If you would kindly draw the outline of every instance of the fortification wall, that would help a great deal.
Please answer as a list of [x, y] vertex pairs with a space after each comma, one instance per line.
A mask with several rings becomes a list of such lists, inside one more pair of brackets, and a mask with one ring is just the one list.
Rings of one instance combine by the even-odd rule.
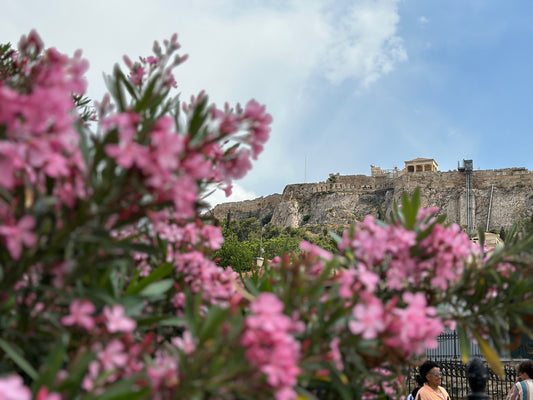
[[493, 185], [499, 187], [520, 187], [533, 185], [533, 171], [530, 171], [524, 168], [506, 168], [508, 169], [485, 170], [473, 171], [473, 182], [474, 188], [486, 188]]
[[[393, 174], [384, 174], [380, 176], [353, 175], [339, 176], [335, 182], [325, 182], [287, 185], [284, 190], [283, 199], [292, 199], [325, 192], [352, 192], [391, 189], [402, 191], [412, 192], [416, 187], [442, 189], [466, 187], [466, 172], [454, 171], [448, 171], [407, 173], [403, 173]], [[485, 170], [473, 171], [473, 189], [481, 189], [493, 186], [502, 187], [516, 187], [533, 185], [533, 172], [523, 168], [506, 168], [508, 169]]]
[[240, 219], [244, 219], [252, 217], [260, 219], [272, 215], [275, 209], [281, 201], [282, 195], [278, 194], [275, 194], [264, 197], [260, 197], [252, 200], [248, 200], [237, 202], [225, 203], [217, 205], [206, 214], [220, 221], [226, 219], [230, 214], [231, 218]]
[[[369, 214], [378, 215], [390, 213], [394, 201], [399, 202], [403, 193], [413, 193], [416, 188], [421, 188], [421, 203], [423, 207], [436, 206], [447, 215], [449, 222], [454, 222], [466, 227], [466, 173], [459, 171], [443, 171], [407, 173], [401, 172], [371, 176], [361, 175], [337, 176], [334, 182], [326, 182], [286, 185], [282, 195], [277, 194], [262, 198], [236, 203], [228, 203], [215, 207], [214, 214], [217, 219], [225, 219], [229, 211], [234, 219], [253, 217], [262, 218], [271, 214], [273, 223], [280, 226], [290, 226], [297, 227], [306, 224], [347, 224], [363, 218]], [[523, 168], [508, 168], [506, 169], [472, 171], [472, 190], [470, 194], [470, 207], [475, 225], [492, 229], [508, 228], [513, 224], [526, 218], [531, 218], [533, 211], [533, 172]]]

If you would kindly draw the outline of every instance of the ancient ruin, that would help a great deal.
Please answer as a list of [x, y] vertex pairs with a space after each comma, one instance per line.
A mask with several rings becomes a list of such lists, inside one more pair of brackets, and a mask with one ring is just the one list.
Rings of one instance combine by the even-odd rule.
[[502, 228], [507, 229], [517, 222], [532, 218], [533, 211], [533, 172], [525, 168], [513, 168], [482, 170], [473, 170], [473, 160], [463, 160], [463, 165], [454, 170], [445, 172], [439, 171], [437, 162], [430, 158], [417, 158], [405, 162], [405, 167], [401, 170], [397, 168], [387, 170], [371, 165], [371, 175], [339, 175], [332, 181], [287, 185], [282, 194], [275, 194], [248, 201], [220, 204], [210, 211], [211, 215], [220, 220], [225, 219], [229, 215], [238, 219], [252, 217], [269, 219], [278, 226], [300, 227], [309, 224], [334, 225], [346, 225], [362, 219], [369, 214], [382, 218], [392, 210], [394, 200], [399, 202], [404, 192], [411, 193], [419, 186], [421, 193], [421, 202], [423, 207], [436, 206], [446, 215], [449, 222], [457, 223], [469, 231], [473, 231], [480, 227], [487, 231]]

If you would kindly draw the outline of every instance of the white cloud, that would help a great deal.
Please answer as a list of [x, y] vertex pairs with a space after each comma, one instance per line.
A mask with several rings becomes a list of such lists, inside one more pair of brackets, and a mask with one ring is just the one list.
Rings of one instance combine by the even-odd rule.
[[429, 23], [429, 19], [428, 18], [424, 16], [420, 16], [418, 20], [421, 25], [425, 25]]
[[230, 197], [226, 197], [225, 193], [222, 190], [218, 189], [205, 199], [209, 203], [211, 207], [213, 207], [218, 204], [226, 203], [235, 202], [254, 199], [258, 197], [256, 194], [243, 188], [243, 187], [238, 184], [234, 183], [232, 193]]
[[379, 77], [392, 71], [396, 63], [407, 60], [407, 54], [404, 48], [402, 39], [396, 35], [399, 18], [397, 6], [397, 1], [385, 0], [362, 0], [354, 3], [350, 9], [342, 10], [343, 15], [332, 14], [330, 28], [330, 41], [326, 61], [327, 70], [326, 75], [332, 82], [337, 84], [347, 79], [353, 79], [366, 86], [376, 81]]
[[36, 28], [46, 44], [70, 55], [80, 47], [90, 63], [88, 96], [99, 101], [105, 90], [102, 73], [111, 73], [113, 66], [126, 54], [133, 58], [149, 55], [154, 40], [162, 41], [177, 31], [183, 52], [190, 55], [189, 60], [177, 69], [175, 75], [183, 100], [205, 88], [211, 100], [221, 106], [224, 101], [244, 103], [253, 98], [266, 105], [273, 118], [271, 139], [252, 172], [241, 184], [258, 191], [260, 187], [269, 187], [268, 192], [281, 191], [285, 185], [302, 179], [300, 156], [290, 144], [303, 121], [314, 117], [307, 112], [323, 100], [310, 93], [318, 78], [326, 78], [335, 85], [348, 79], [355, 90], [360, 86], [367, 86], [389, 72], [407, 57], [401, 39], [396, 33], [399, 18], [396, 0], [361, 0], [344, 2], [329, 0], [294, 0], [269, 2], [213, 0], [178, 2], [167, 0], [143, 1], [139, 0], [121, 1], [96, 0], [86, 3], [59, 0], [49, 3], [32, 0], [23, 1], [8, 0], [6, 11], [0, 15], [0, 41], [15, 41], [32, 28]]

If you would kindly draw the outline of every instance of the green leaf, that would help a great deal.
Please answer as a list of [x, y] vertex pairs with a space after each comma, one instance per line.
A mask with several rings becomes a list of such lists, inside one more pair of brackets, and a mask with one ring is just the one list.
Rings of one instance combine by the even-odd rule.
[[212, 307], [208, 312], [204, 320], [199, 333], [199, 338], [201, 342], [214, 337], [216, 329], [220, 326], [222, 322], [226, 320], [228, 316], [228, 311], [217, 307]]
[[503, 366], [499, 357], [490, 344], [489, 344], [478, 332], [474, 331], [472, 332], [478, 343], [480, 347], [482, 353], [493, 372], [501, 378], [505, 377], [504, 376], [504, 371]]
[[467, 364], [470, 358], [471, 352], [470, 345], [467, 334], [465, 330], [462, 326], [457, 326], [456, 328], [457, 330], [460, 348], [461, 357], [464, 364]]
[[186, 322], [184, 318], [177, 317], [173, 316], [159, 316], [155, 317], [150, 317], [141, 319], [137, 319], [137, 326], [149, 326], [154, 324], [158, 324], [160, 326], [178, 326], [185, 325]]
[[174, 279], [164, 279], [150, 284], [140, 291], [140, 295], [148, 297], [155, 296], [163, 294], [167, 291], [172, 287], [174, 283]]
[[114, 69], [114, 74], [115, 76], [113, 89], [114, 89], [112, 93], [114, 98], [117, 103], [117, 107], [119, 112], [126, 112], [126, 106], [124, 94], [122, 86], [120, 83], [120, 79], [119, 77], [122, 73], [118, 64], [115, 64]]
[[29, 362], [17, 351], [7, 342], [0, 338], [0, 347], [12, 360], [16, 364], [29, 376], [34, 380], [37, 379], [38, 375], [37, 372]]
[[402, 213], [404, 218], [402, 221], [407, 229], [412, 230], [416, 223], [418, 211], [420, 207], [420, 189], [421, 188], [417, 187], [412, 196], [410, 200], [407, 192], [404, 192], [402, 196], [402, 208], [400, 211], [400, 219], [402, 219]]
[[69, 373], [65, 379], [60, 384], [57, 391], [62, 392], [68, 392], [69, 394], [66, 400], [73, 400], [79, 398], [79, 388], [81, 387], [81, 383], [87, 372], [89, 363], [96, 357], [95, 353], [91, 352], [87, 352], [82, 354], [75, 362], [73, 365], [68, 368]]
[[187, 327], [193, 336], [198, 337], [198, 333], [200, 328], [200, 322], [201, 318], [200, 313], [200, 309], [202, 302], [202, 296], [201, 292], [193, 294], [187, 290], [186, 293], [186, 298], [184, 310], [185, 316], [187, 323], [186, 322]]
[[347, 378], [345, 375], [341, 375], [341, 372], [331, 367], [329, 368], [332, 386], [337, 392], [340, 396], [341, 399], [346, 400], [352, 400], [354, 397], [350, 389], [345, 382], [346, 382]]
[[147, 387], [140, 389], [135, 389], [140, 376], [133, 376], [126, 379], [121, 379], [106, 387], [104, 392], [99, 394], [93, 395], [86, 398], [88, 400], [136, 400], [148, 398], [149, 388]]
[[199, 134], [200, 129], [205, 122], [207, 117], [207, 111], [206, 111], [208, 99], [207, 96], [204, 96], [194, 110], [189, 125], [189, 133], [191, 140], [188, 142], [193, 146], [202, 142], [202, 138]]
[[35, 394], [39, 388], [44, 385], [49, 386], [52, 381], [53, 383], [55, 379], [59, 370], [62, 366], [65, 359], [66, 353], [66, 344], [69, 340], [68, 335], [64, 335], [62, 338], [55, 342], [48, 356], [43, 364], [44, 370], [40, 374], [37, 380], [35, 380], [32, 386], [32, 390]]
[[[153, 102], [154, 93], [154, 89], [157, 83], [160, 82], [161, 74], [154, 74], [154, 75], [147, 84], [141, 98], [137, 103], [134, 108], [136, 112], [140, 112], [140, 111], [145, 109], [147, 106]], [[160, 100], [158, 104], [156, 101], [156, 105], [159, 105]]]
[[135, 89], [131, 83], [131, 82], [124, 74], [124, 73], [119, 69], [115, 71], [117, 79], [125, 86], [128, 92], [132, 97], [133, 99], [137, 100], [138, 96]]
[[296, 388], [295, 386], [295, 391], [296, 391], [298, 395], [297, 400], [319, 400], [315, 395], [301, 387], [297, 386]]
[[173, 270], [173, 265], [170, 263], [165, 263], [155, 269], [146, 277], [139, 281], [135, 280], [132, 280], [127, 289], [125, 294], [130, 295], [137, 294], [147, 287], [149, 285], [169, 275]]

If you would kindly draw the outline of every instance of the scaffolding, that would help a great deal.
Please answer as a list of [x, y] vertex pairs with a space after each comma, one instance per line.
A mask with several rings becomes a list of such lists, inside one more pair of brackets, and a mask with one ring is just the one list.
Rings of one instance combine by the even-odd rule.
[[474, 208], [473, 204], [474, 200], [473, 193], [473, 160], [463, 160], [463, 167], [459, 167], [458, 170], [465, 173], [466, 179], [466, 191], [465, 195], [466, 205], [466, 223], [468, 232], [473, 232], [475, 228], [474, 225]]

